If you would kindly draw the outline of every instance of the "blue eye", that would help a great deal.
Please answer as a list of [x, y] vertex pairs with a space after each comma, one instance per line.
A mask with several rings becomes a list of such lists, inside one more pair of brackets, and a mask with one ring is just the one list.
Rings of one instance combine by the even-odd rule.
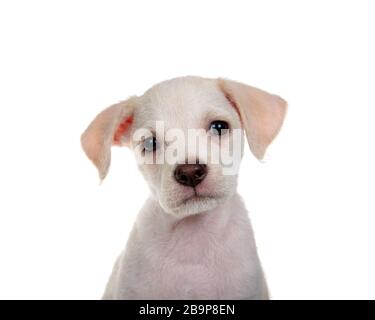
[[213, 133], [211, 134], [222, 136], [220, 135], [226, 134], [229, 128], [229, 124], [227, 122], [218, 120], [217, 121], [213, 121], [210, 125], [210, 126], [209, 130]]
[[155, 151], [158, 147], [158, 143], [155, 136], [153, 136], [146, 138], [143, 142], [143, 146], [144, 150], [151, 152]]

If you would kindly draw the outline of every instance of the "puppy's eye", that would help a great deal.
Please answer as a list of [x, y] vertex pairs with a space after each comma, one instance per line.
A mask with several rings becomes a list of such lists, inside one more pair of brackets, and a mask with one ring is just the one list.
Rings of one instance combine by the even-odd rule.
[[155, 136], [151, 136], [147, 138], [143, 141], [143, 146], [144, 150], [151, 152], [156, 150], [158, 147], [158, 143]]
[[218, 120], [217, 121], [213, 121], [210, 125], [209, 131], [210, 130], [212, 134], [221, 136], [222, 135], [226, 134], [229, 128], [229, 124], [227, 122]]

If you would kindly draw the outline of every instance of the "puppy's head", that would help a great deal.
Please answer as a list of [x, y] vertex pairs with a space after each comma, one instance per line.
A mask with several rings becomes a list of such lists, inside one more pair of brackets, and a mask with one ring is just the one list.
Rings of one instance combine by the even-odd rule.
[[234, 194], [237, 183], [237, 174], [243, 149], [243, 132], [245, 131], [250, 149], [258, 159], [262, 158], [268, 146], [280, 130], [286, 111], [286, 102], [279, 97], [250, 86], [224, 79], [207, 79], [195, 77], [184, 77], [165, 81], [153, 87], [140, 97], [132, 97], [125, 101], [111, 106], [100, 113], [92, 122], [81, 137], [83, 149], [98, 169], [100, 178], [104, 179], [108, 171], [110, 163], [110, 150], [113, 145], [127, 145], [134, 151], [139, 167], [150, 187], [152, 193], [166, 212], [180, 217], [213, 209]]

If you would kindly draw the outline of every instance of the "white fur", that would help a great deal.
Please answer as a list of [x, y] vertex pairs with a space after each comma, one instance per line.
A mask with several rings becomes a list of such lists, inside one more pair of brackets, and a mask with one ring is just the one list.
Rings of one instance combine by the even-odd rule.
[[232, 198], [213, 210], [200, 214], [190, 216], [184, 219], [177, 218], [164, 212], [157, 200], [151, 197], [147, 201], [139, 214], [128, 241], [126, 248], [119, 257], [114, 268], [103, 298], [108, 299], [264, 299], [268, 298], [267, 288], [256, 249], [253, 233], [246, 210], [239, 195], [235, 194]]
[[[236, 193], [237, 175], [223, 175], [221, 164], [212, 164], [208, 158], [208, 175], [195, 189], [177, 183], [173, 176], [175, 164], [140, 164], [139, 168], [149, 185], [152, 193], [138, 216], [124, 251], [120, 255], [115, 265], [104, 295], [103, 299], [268, 299], [268, 290], [258, 256], [249, 217], [240, 196]], [[260, 158], [280, 128], [286, 109], [284, 101], [280, 98], [255, 88], [227, 80], [217, 80], [194, 77], [184, 77], [163, 82], [153, 87], [140, 97], [135, 97], [106, 109], [92, 122], [82, 137], [83, 148], [99, 170], [100, 177], [105, 178], [110, 160], [110, 147], [113, 135], [124, 117], [132, 117], [134, 121], [123, 137], [137, 155], [136, 143], [130, 138], [137, 129], [150, 127], [155, 130], [155, 120], [162, 120], [166, 130], [176, 128], [186, 131], [192, 128], [207, 130], [213, 120], [226, 120], [232, 128], [245, 128], [251, 149]], [[219, 139], [233, 139], [232, 135], [228, 134]], [[187, 154], [183, 157], [196, 158], [197, 154]], [[218, 144], [218, 137], [211, 137]], [[158, 141], [164, 145], [169, 141]]]

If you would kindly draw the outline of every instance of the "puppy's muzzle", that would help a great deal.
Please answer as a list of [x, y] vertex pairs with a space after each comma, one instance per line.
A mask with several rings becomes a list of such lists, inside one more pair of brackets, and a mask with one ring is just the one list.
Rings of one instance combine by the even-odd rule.
[[207, 175], [207, 165], [203, 164], [182, 164], [177, 166], [174, 172], [174, 176], [176, 181], [180, 184], [184, 185], [185, 186], [194, 187], [201, 183]]

